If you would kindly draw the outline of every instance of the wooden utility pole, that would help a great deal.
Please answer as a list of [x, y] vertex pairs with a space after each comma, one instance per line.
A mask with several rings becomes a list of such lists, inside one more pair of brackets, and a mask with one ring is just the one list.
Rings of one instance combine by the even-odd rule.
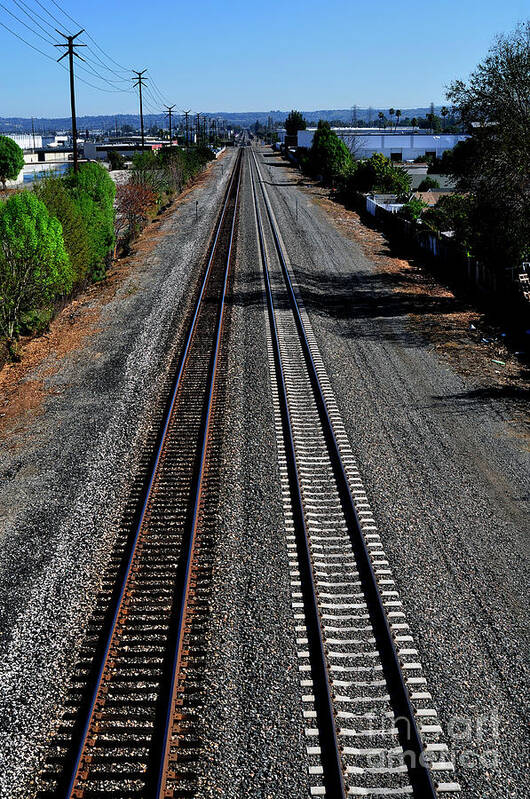
[[171, 147], [172, 145], [172, 117], [173, 109], [175, 108], [175, 104], [171, 106], [164, 105], [166, 106], [163, 106], [167, 109], [167, 113], [165, 114], [169, 119], [169, 138], [170, 142], [169, 146]]
[[186, 145], [187, 148], [189, 145], [189, 133], [188, 116], [190, 112], [190, 110], [188, 110], [183, 112], [185, 117]]
[[54, 46], [68, 48], [58, 60], [58, 62], [68, 55], [69, 59], [70, 87], [72, 126], [73, 150], [73, 164], [74, 172], [78, 172], [77, 127], [76, 122], [75, 94], [74, 79], [74, 55], [84, 62], [84, 59], [75, 51], [75, 47], [87, 46], [84, 44], [74, 44], [74, 40], [85, 30], [83, 29], [73, 36], [69, 36], [56, 29], [57, 33], [66, 39], [66, 43], [56, 44]]
[[133, 86], [139, 88], [139, 106], [140, 112], [141, 134], [141, 146], [143, 150], [145, 142], [144, 139], [144, 124], [143, 115], [142, 92], [142, 85], [148, 79], [143, 76], [147, 69], [145, 69], [141, 71], [132, 70], [136, 77], [131, 80], [136, 81]]

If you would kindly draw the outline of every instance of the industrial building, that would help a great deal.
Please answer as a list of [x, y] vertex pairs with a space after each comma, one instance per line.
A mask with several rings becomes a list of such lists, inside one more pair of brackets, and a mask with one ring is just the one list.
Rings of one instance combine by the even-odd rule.
[[[412, 161], [419, 157], [429, 155], [440, 157], [445, 151], [453, 149], [458, 142], [463, 141], [469, 137], [463, 134], [433, 134], [411, 129], [405, 129], [391, 132], [378, 130], [371, 128], [366, 129], [346, 128], [333, 128], [334, 132], [343, 140], [348, 148], [356, 158], [369, 158], [375, 153], [381, 153], [392, 160], [397, 161]], [[298, 132], [298, 147], [311, 147], [316, 128], [308, 128]], [[281, 143], [285, 141], [285, 131], [278, 131]]]

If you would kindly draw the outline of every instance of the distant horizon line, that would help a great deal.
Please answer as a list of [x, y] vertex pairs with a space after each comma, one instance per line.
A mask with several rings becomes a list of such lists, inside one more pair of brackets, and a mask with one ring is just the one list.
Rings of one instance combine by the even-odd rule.
[[[211, 111], [191, 112], [190, 117], [197, 114], [215, 117], [246, 115], [288, 114], [293, 110], [300, 109], [267, 109], [269, 110]], [[31, 120], [57, 120], [68, 119], [70, 115], [58, 116], [22, 116], [14, 114], [6, 116], [0, 116], [0, 120], [10, 120], [14, 119], [31, 122]], [[86, 113], [77, 115], [78, 120], [89, 117], [112, 117], [139, 116], [139, 112], [135, 110], [116, 113]], [[351, 114], [354, 110], [354, 106], [342, 108], [321, 108], [300, 110], [300, 114], [337, 113], [347, 113]], [[389, 109], [384, 106], [377, 106], [357, 106], [356, 113], [377, 112], [384, 110], [387, 114]], [[401, 108], [397, 107], [396, 110], [401, 110], [402, 114], [409, 111], [429, 109], [431, 103], [427, 105], [420, 105]], [[164, 111], [158, 112], [144, 112], [144, 117], [164, 116]], [[434, 104], [435, 109], [443, 107], [443, 104]], [[183, 115], [184, 111], [178, 111], [178, 116]]]

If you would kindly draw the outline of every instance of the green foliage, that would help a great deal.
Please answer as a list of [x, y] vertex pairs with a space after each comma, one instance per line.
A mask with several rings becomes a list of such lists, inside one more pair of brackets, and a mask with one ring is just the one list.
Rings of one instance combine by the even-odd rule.
[[72, 275], [70, 263], [64, 244], [60, 222], [50, 215], [44, 203], [31, 192], [24, 191], [9, 198], [0, 208], [0, 331], [11, 340], [18, 334], [22, 315], [52, 302], [60, 295], [69, 293], [72, 286]]
[[56, 217], [61, 224], [65, 246], [72, 266], [72, 276], [74, 284], [80, 284], [90, 275], [92, 251], [88, 226], [79, 204], [75, 202], [68, 190], [65, 181], [59, 177], [51, 174], [36, 183], [34, 193], [46, 206], [50, 215]]
[[409, 175], [403, 168], [394, 166], [390, 160], [380, 153], [374, 153], [370, 158], [359, 162], [350, 184], [351, 188], [363, 192], [370, 192], [396, 194], [399, 198], [410, 193], [411, 180]]
[[431, 189], [440, 188], [439, 182], [435, 179], [427, 175], [420, 183], [417, 190], [421, 192], [430, 190]]
[[83, 218], [87, 227], [90, 248], [89, 267], [89, 275], [92, 280], [101, 280], [105, 275], [107, 262], [114, 245], [114, 208], [115, 186], [106, 169], [99, 164], [93, 162], [81, 165], [78, 173], [70, 172], [63, 178], [68, 191], [77, 209]]
[[22, 150], [14, 140], [9, 137], [0, 135], [0, 181], [5, 189], [6, 180], [16, 180], [20, 172], [24, 165], [24, 156]]
[[399, 210], [399, 214], [410, 221], [417, 221], [428, 206], [423, 200], [413, 197]]
[[[476, 68], [467, 82], [457, 81], [450, 85], [447, 96], [458, 110], [461, 119], [472, 133], [472, 138], [454, 150], [451, 170], [456, 179], [459, 190], [471, 193], [476, 208], [473, 247], [478, 257], [496, 268], [504, 278], [506, 266], [516, 266], [530, 255], [530, 196], [528, 178], [530, 171], [530, 21], [526, 21], [509, 34], [498, 38], [483, 61]], [[471, 122], [479, 122], [479, 128], [471, 128]]]
[[467, 249], [471, 247], [476, 210], [472, 198], [462, 195], [455, 194], [441, 196], [436, 205], [423, 212], [422, 220], [428, 228], [440, 232], [454, 231], [455, 240]]
[[125, 159], [118, 151], [108, 150], [108, 159], [111, 171], [117, 170], [121, 170], [125, 168]]
[[322, 176], [324, 183], [330, 185], [340, 178], [344, 180], [354, 169], [355, 165], [351, 154], [345, 144], [335, 133], [327, 122], [320, 121], [309, 152], [309, 162], [313, 173]]
[[307, 126], [306, 120], [300, 112], [296, 110], [292, 110], [286, 119], [284, 124], [286, 131], [288, 135], [294, 135], [300, 130], [305, 130]]

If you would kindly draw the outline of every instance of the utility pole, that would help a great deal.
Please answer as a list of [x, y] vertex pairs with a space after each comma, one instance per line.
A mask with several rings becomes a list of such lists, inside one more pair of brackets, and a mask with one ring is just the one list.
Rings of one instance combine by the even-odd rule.
[[198, 113], [196, 114], [197, 122], [196, 126], [197, 136], [197, 146], [199, 145], [200, 131], [200, 113]]
[[139, 105], [140, 111], [141, 133], [141, 146], [144, 150], [144, 126], [143, 115], [142, 92], [142, 84], [148, 79], [143, 76], [147, 69], [145, 69], [141, 71], [132, 70], [136, 77], [131, 80], [136, 81], [133, 86], [139, 88]]
[[34, 119], [32, 116], [32, 134], [33, 146], [32, 151], [34, 154], [35, 150], [35, 132], [34, 123]]
[[186, 131], [185, 135], [186, 147], [190, 146], [189, 145], [189, 129], [188, 118], [190, 111], [191, 110], [188, 110], [183, 112], [185, 117], [185, 131]]
[[171, 106], [164, 105], [166, 106], [163, 106], [167, 109], [167, 113], [165, 114], [169, 119], [169, 138], [170, 142], [169, 146], [171, 147], [172, 145], [172, 117], [173, 109], [175, 108], [175, 104]]
[[76, 122], [75, 93], [74, 80], [74, 55], [84, 62], [84, 59], [75, 51], [75, 47], [87, 46], [84, 44], [74, 44], [75, 39], [85, 31], [83, 29], [73, 36], [69, 36], [56, 29], [57, 33], [66, 39], [66, 43], [53, 45], [59, 47], [66, 47], [67, 49], [57, 61], [59, 62], [68, 55], [69, 59], [70, 87], [72, 126], [73, 150], [73, 164], [74, 172], [78, 173], [77, 127]]

